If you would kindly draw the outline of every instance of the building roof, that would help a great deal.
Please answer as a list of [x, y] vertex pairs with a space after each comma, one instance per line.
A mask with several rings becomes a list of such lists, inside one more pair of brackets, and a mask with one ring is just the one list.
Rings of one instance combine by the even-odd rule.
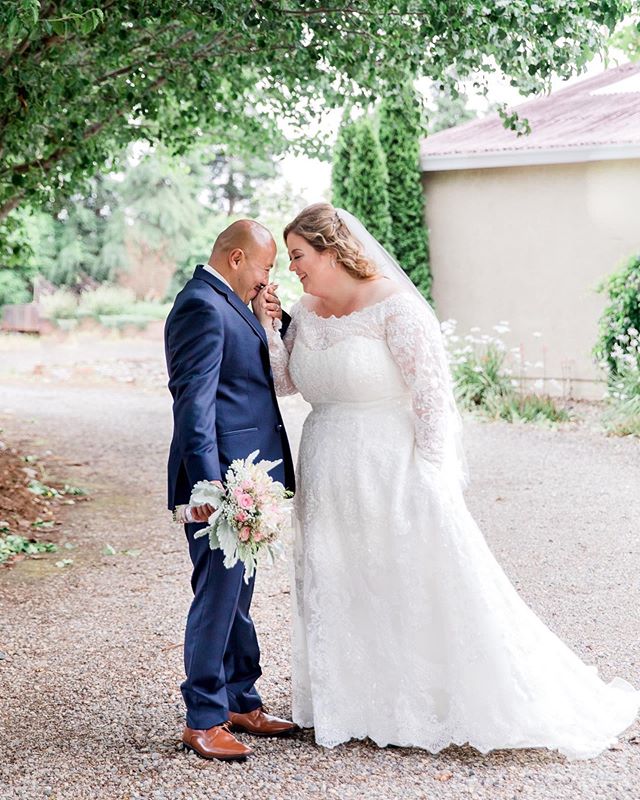
[[626, 158], [640, 158], [640, 64], [625, 64], [546, 96], [528, 101], [516, 107], [519, 117], [529, 119], [532, 131], [529, 135], [518, 136], [512, 131], [506, 129], [496, 113], [429, 136], [421, 142], [421, 162], [423, 171], [437, 171], [492, 167], [596, 161]]

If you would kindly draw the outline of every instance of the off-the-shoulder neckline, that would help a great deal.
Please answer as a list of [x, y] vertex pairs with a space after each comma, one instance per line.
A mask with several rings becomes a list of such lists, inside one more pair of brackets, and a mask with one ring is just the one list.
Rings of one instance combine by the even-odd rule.
[[388, 302], [393, 299], [402, 296], [407, 297], [411, 296], [407, 291], [399, 290], [388, 295], [380, 300], [349, 313], [338, 316], [334, 315], [326, 316], [322, 316], [309, 307], [300, 299], [297, 304], [307, 313], [319, 319], [328, 321], [348, 319], [365, 313]]

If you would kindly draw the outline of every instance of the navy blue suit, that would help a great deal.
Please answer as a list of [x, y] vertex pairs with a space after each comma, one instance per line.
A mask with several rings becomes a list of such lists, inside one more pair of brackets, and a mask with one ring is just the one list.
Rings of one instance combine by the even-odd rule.
[[[260, 322], [234, 292], [199, 264], [192, 277], [177, 296], [165, 326], [165, 351], [173, 404], [174, 430], [168, 462], [168, 508], [188, 502], [193, 485], [200, 480], [222, 480], [231, 461], [259, 449], [261, 457], [284, 462], [269, 474], [293, 490], [293, 465], [272, 378], [266, 336]], [[230, 570], [225, 568], [220, 550], [210, 550], [207, 537], [194, 539], [194, 533], [203, 525], [185, 525], [193, 571], [191, 580], [194, 597], [187, 619], [184, 654], [186, 678], [181, 687], [187, 710], [187, 727], [205, 729], [226, 722], [229, 710], [243, 714], [262, 705], [254, 684], [261, 673], [259, 645], [249, 611], [255, 580], [244, 583], [244, 567], [240, 563]]]

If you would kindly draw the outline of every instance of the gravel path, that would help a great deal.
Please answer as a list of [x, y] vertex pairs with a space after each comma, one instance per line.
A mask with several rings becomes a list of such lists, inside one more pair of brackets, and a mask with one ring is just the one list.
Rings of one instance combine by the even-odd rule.
[[[182, 530], [169, 524], [164, 506], [164, 463], [170, 430], [169, 394], [157, 388], [160, 356], [156, 348], [145, 371], [155, 375], [154, 380], [70, 385], [52, 373], [45, 382], [15, 370], [0, 389], [0, 424], [4, 438], [38, 455], [50, 449], [59, 459], [48, 461], [56, 478], [90, 489], [92, 501], [64, 510], [64, 531], [73, 565], [58, 569], [55, 557], [25, 562], [0, 572], [0, 799], [211, 800], [218, 798], [484, 798], [494, 800], [589, 798], [636, 800], [640, 795], [640, 730], [637, 725], [625, 733], [618, 747], [589, 762], [572, 762], [545, 751], [510, 751], [483, 756], [467, 748], [452, 748], [438, 755], [355, 742], [330, 751], [317, 748], [308, 733], [287, 741], [251, 741], [257, 754], [244, 765], [207, 762], [182, 752], [178, 744], [184, 717], [181, 698], [183, 625], [190, 600], [188, 554]], [[617, 674], [640, 686], [640, 622], [638, 608], [640, 485], [640, 447], [636, 441], [613, 440], [581, 428], [562, 431], [468, 422], [467, 448], [472, 474], [468, 502], [498, 558], [526, 600], [553, 630], [608, 679]], [[264, 675], [259, 688], [273, 713], [290, 713], [288, 573], [285, 564], [259, 574], [253, 609], [263, 652]], [[283, 405], [293, 440], [297, 440], [305, 406], [291, 397]], [[103, 555], [106, 544], [118, 554]]]

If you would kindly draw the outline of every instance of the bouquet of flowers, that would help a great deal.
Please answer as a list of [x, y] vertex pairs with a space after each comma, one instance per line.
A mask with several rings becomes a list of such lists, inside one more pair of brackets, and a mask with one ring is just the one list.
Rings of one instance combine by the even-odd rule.
[[208, 520], [208, 527], [195, 532], [196, 538], [208, 535], [211, 549], [221, 549], [224, 555], [224, 566], [231, 569], [239, 560], [245, 564], [245, 583], [253, 576], [259, 555], [266, 555], [271, 564], [281, 552], [280, 536], [290, 525], [290, 504], [286, 502], [292, 495], [281, 483], [273, 480], [268, 473], [282, 461], [255, 461], [260, 451], [254, 451], [245, 459], [235, 459], [226, 471], [224, 487], [205, 481], [199, 481], [192, 489], [189, 506], [211, 505], [215, 510]]

